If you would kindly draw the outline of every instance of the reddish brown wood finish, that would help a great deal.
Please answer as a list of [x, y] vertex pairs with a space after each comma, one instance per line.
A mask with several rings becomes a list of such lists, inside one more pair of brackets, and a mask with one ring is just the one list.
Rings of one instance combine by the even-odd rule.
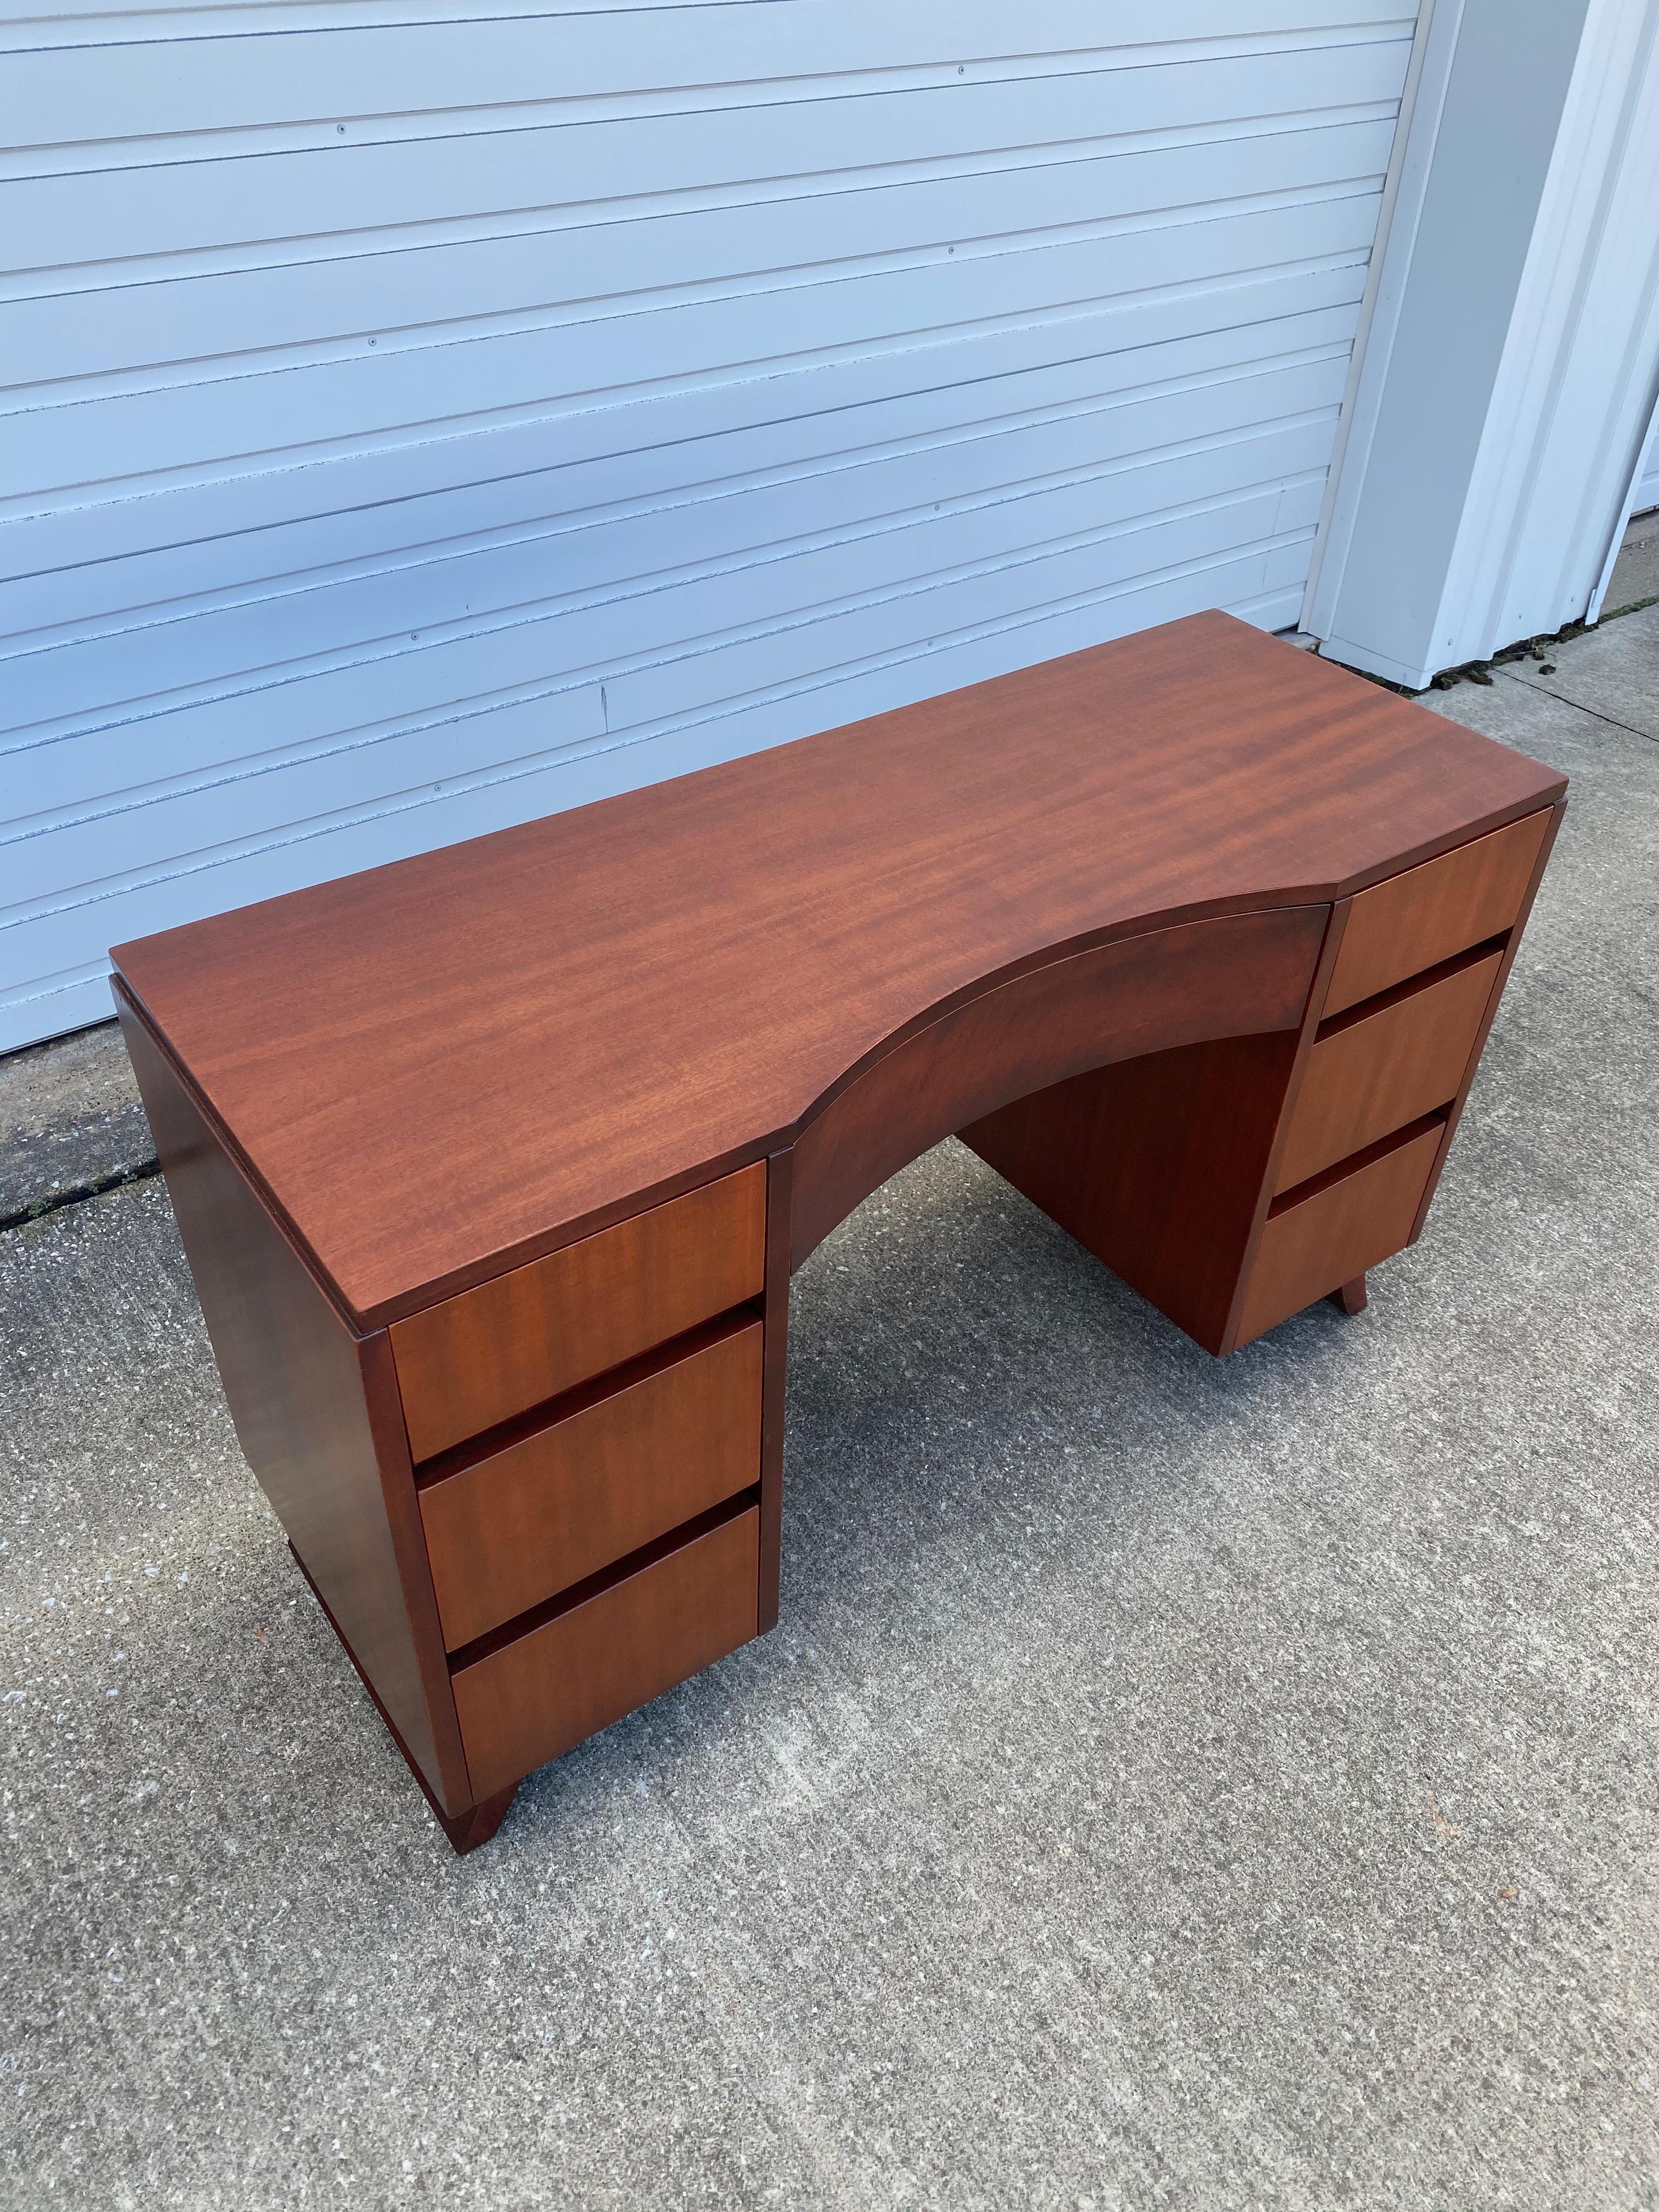
[[1565, 811], [1565, 802], [1551, 809], [1536, 856], [1470, 1056], [1463, 1080], [1446, 1121], [1441, 1145], [1413, 1227], [1412, 1241], [1420, 1235], [1484, 1050], [1504, 988], [1520, 948], [1523, 933]]
[[519, 1785], [515, 1781], [454, 1820], [439, 1811], [438, 1817], [456, 1853], [464, 1856], [489, 1842], [498, 1832], [516, 1796]]
[[1368, 1302], [1366, 1276], [1363, 1273], [1352, 1280], [1341, 1285], [1329, 1294], [1331, 1301], [1347, 1316], [1353, 1317], [1365, 1310]]
[[841, 1091], [805, 1127], [794, 1146], [793, 1257], [797, 1265], [848, 1212], [901, 1166], [953, 1130], [1085, 1069], [1194, 1041], [1249, 1031], [1293, 1031], [1303, 1016], [1329, 912], [1306, 906], [1224, 917], [1121, 940], [1028, 974], [910, 1036]]
[[787, 1150], [772, 1155], [768, 1164], [766, 1277], [763, 1312], [764, 1328], [761, 1493], [759, 1505], [758, 1632], [768, 1633], [778, 1622], [781, 1566], [782, 1488], [787, 1360], [787, 1325], [791, 1273], [791, 1233], [793, 1155]]
[[1458, 1096], [1498, 972], [1501, 955], [1494, 952], [1401, 996], [1389, 995], [1357, 1020], [1340, 1018], [1334, 1029], [1322, 1024], [1292, 1109], [1289, 1136], [1279, 1164], [1275, 1189], [1284, 1192]]
[[1547, 810], [1416, 869], [1408, 869], [1355, 897], [1352, 914], [1323, 1011], [1328, 1018], [1509, 929], [1516, 919], [1551, 820]]
[[412, 1453], [419, 1462], [761, 1293], [764, 1283], [765, 1169], [758, 1164], [697, 1189], [532, 1264], [392, 1325], [391, 1334]]
[[1207, 1350], [1219, 1353], [1255, 1225], [1264, 1170], [1295, 1065], [1298, 1036], [1292, 1031], [1195, 1045], [1096, 1070], [1011, 1105], [960, 1132], [963, 1139], [1065, 1229]]
[[[1327, 1292], [1364, 1304], [1364, 1271], [1420, 1226], [1468, 1074], [1449, 1113], [1285, 1189], [1382, 1118], [1407, 1112], [1444, 1060], [1431, 992], [1388, 1049], [1389, 1009], [1352, 1024], [1320, 1020], [1523, 920], [1565, 781], [1552, 772], [1222, 617], [1207, 615], [853, 727], [118, 950], [141, 1009], [123, 1008], [240, 1434], [383, 1715], [459, 1850], [493, 1832], [521, 1774], [772, 1624], [778, 1610], [788, 1273], [794, 1261], [890, 1172], [953, 1127], [1211, 1349], [1223, 1352]], [[745, 1370], [673, 1425], [694, 1440], [671, 1470], [641, 1367], [652, 1346], [758, 1300], [764, 1316], [720, 1339]], [[447, 1660], [410, 1456], [422, 1461], [454, 1664]], [[750, 1486], [698, 1514], [709, 1463]]]
[[714, 1328], [677, 1357], [610, 1389], [593, 1385], [548, 1423], [483, 1451], [420, 1489], [419, 1499], [445, 1639], [453, 1652], [758, 1481], [760, 1469], [763, 1328], [758, 1318]]
[[479, 1797], [493, 1794], [727, 1653], [757, 1633], [758, 1511], [752, 1506], [456, 1672], [453, 1683], [470, 1770]]
[[118, 948], [117, 964], [300, 1242], [361, 1328], [391, 1322], [790, 1142], [823, 1097], [896, 1042], [1001, 980], [1117, 936], [1211, 915], [1330, 902], [1555, 800], [1565, 787], [1555, 773], [1219, 614], [1203, 616], [671, 782]]
[[964, 1140], [1213, 1354], [1229, 1350], [1246, 1272], [1265, 1218], [1275, 1155], [1285, 1127], [1285, 1109], [1312, 1048], [1316, 1015], [1339, 949], [1348, 908], [1343, 902], [1325, 914], [1310, 987], [1302, 991], [1289, 1031], [1218, 1039], [1103, 1068], [1019, 1101], [960, 1132]]
[[[289, 1553], [344, 1651], [435, 1817], [458, 1853], [463, 1855], [489, 1841], [496, 1833], [516, 1794], [516, 1783], [481, 1804], [464, 1803], [464, 1809], [452, 1814], [435, 1794], [377, 1691], [304, 1563], [290, 1542]], [[463, 1801], [470, 1796], [470, 1782], [462, 1794]]]
[[371, 1364], [384, 1355], [384, 1336], [365, 1346], [347, 1331], [202, 1116], [175, 1071], [118, 989], [120, 1018], [240, 1441], [246, 1456], [341, 1636], [441, 1812], [461, 1813], [471, 1802], [406, 1456], [399, 1466], [384, 1418], [377, 1425], [370, 1401], [380, 1394]]
[[1280, 1212], [1271, 1212], [1253, 1260], [1234, 1343], [1238, 1347], [1358, 1276], [1408, 1243], [1419, 1202], [1438, 1152], [1443, 1125], [1438, 1122], [1345, 1172], [1306, 1185], [1306, 1194]]

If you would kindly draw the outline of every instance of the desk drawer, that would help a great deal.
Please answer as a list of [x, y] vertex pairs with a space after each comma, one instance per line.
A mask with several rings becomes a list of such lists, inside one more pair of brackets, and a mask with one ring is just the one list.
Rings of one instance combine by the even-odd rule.
[[684, 1355], [602, 1395], [589, 1395], [556, 1419], [421, 1488], [420, 1504], [446, 1645], [453, 1651], [757, 1483], [760, 1465], [763, 1327], [753, 1320], [730, 1324]]
[[1444, 1133], [1444, 1120], [1439, 1120], [1346, 1176], [1335, 1178], [1268, 1218], [1250, 1273], [1236, 1341], [1241, 1346], [1377, 1264], [1407, 1245]]
[[759, 1513], [751, 1506], [465, 1668], [452, 1677], [460, 1727], [474, 1796], [482, 1801], [719, 1659], [757, 1634]]
[[392, 1325], [390, 1334], [412, 1456], [418, 1464], [761, 1293], [764, 1274], [765, 1166], [760, 1162]]
[[1329, 1017], [1510, 928], [1517, 916], [1553, 810], [1548, 808], [1356, 895], [1342, 938], [1322, 1012]]
[[1274, 1188], [1282, 1193], [1451, 1101], [1459, 1091], [1503, 957], [1496, 952], [1319, 1036], [1296, 1101]]

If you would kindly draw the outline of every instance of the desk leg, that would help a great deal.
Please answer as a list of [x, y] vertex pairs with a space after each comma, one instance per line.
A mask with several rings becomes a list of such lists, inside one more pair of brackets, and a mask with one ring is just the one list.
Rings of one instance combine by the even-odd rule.
[[498, 1831], [516, 1796], [519, 1784], [514, 1784], [462, 1815], [453, 1819], [433, 1807], [457, 1854], [465, 1855], [489, 1841]]
[[491, 1839], [501, 1826], [520, 1784], [517, 1783], [452, 1817], [444, 1809], [409, 1747], [297, 1549], [289, 1541], [289, 1549], [319, 1607], [334, 1632], [441, 1826], [458, 1854], [464, 1855]]
[[1342, 1285], [1330, 1294], [1330, 1300], [1345, 1314], [1351, 1316], [1356, 1316], [1365, 1310], [1367, 1304], [1367, 1289], [1365, 1274], [1362, 1273], [1358, 1277]]

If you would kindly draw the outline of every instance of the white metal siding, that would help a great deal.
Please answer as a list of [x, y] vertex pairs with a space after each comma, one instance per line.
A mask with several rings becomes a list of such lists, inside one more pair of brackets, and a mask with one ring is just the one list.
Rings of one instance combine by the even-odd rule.
[[1415, 21], [1364, 0], [695, 0], [652, 9], [548, 6], [515, 16], [416, 0], [238, 4], [2, 22], [6, 234], [24, 268], [0, 292], [0, 576], [6, 580], [0, 850], [0, 1046], [102, 1018], [109, 943], [787, 738], [1212, 605], [1275, 628], [1297, 618]]
[[1656, 428], [1650, 434], [1632, 505], [1632, 514], [1644, 514], [1659, 507], [1659, 428]]
[[[1455, 0], [1455, 14], [1436, 9], [1401, 170], [1423, 185], [1416, 222], [1395, 210], [1332, 521], [1304, 622], [1331, 656], [1416, 690], [1435, 674], [1598, 612], [1653, 410], [1659, 344], [1659, 0]], [[1446, 64], [1440, 96], [1431, 92], [1431, 53]]]

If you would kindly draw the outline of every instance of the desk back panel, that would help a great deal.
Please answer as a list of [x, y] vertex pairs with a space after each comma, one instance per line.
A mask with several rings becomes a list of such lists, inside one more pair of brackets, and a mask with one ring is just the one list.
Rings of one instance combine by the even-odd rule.
[[137, 1015], [118, 991], [118, 1010], [240, 1443], [289, 1540], [395, 1731], [405, 1755], [445, 1813], [459, 1813], [471, 1802], [427, 1556], [384, 1336], [358, 1340], [333, 1310]]

